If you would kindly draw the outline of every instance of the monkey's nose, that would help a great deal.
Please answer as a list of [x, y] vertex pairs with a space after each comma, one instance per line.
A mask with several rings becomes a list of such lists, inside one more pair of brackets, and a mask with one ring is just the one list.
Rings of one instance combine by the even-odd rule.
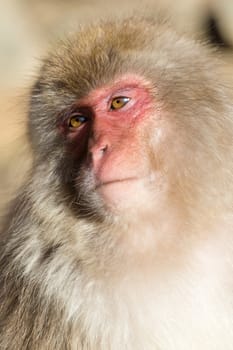
[[91, 145], [91, 147], [89, 144], [89, 156], [92, 164], [95, 169], [99, 168], [99, 167], [106, 156], [109, 152], [110, 145], [109, 144], [106, 140], [102, 140]]

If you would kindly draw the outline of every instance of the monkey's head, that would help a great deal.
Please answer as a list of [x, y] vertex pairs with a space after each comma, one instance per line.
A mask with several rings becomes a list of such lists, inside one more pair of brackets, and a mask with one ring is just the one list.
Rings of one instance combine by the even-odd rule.
[[179, 35], [173, 30], [168, 28], [166, 23], [154, 23], [150, 20], [133, 18], [119, 22], [108, 22], [86, 28], [68, 40], [60, 44], [45, 60], [39, 78], [32, 91], [29, 132], [35, 155], [34, 170], [39, 171], [41, 187], [51, 187], [55, 193], [59, 193], [59, 199], [67, 203], [77, 215], [92, 216], [99, 220], [110, 216], [139, 221], [148, 215], [161, 227], [173, 217], [184, 222], [195, 219], [195, 208], [199, 207], [198, 215], [203, 214], [210, 203], [213, 209], [213, 215], [218, 210], [219, 180], [223, 159], [229, 158], [232, 134], [227, 130], [230, 122], [224, 95], [216, 82], [210, 54], [199, 44]]

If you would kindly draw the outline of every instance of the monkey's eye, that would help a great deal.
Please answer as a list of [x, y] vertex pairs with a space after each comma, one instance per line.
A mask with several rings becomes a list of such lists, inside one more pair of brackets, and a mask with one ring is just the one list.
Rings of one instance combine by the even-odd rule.
[[86, 122], [87, 122], [88, 118], [85, 116], [81, 114], [75, 113], [73, 113], [69, 119], [68, 124], [69, 127], [72, 128], [78, 128], [83, 124]]
[[113, 99], [111, 103], [111, 109], [113, 110], [120, 109], [126, 105], [129, 102], [130, 98], [128, 97], [121, 96], [117, 97], [113, 98]]

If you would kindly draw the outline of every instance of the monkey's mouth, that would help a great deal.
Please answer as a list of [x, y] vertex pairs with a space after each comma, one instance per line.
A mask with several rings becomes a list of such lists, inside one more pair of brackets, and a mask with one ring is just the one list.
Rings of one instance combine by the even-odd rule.
[[127, 183], [139, 181], [141, 179], [137, 177], [129, 177], [127, 178], [117, 179], [104, 181], [97, 183], [96, 187], [94, 188], [97, 190], [102, 187], [108, 186], [116, 184], [119, 185], [117, 184], [122, 185], [120, 184], [125, 185]]
[[125, 208], [129, 206], [128, 204], [133, 202], [140, 201], [144, 196], [145, 191], [145, 187], [144, 183], [141, 178], [134, 176], [136, 177], [128, 177], [124, 178], [105, 181], [98, 183], [96, 187], [96, 190], [106, 203], [107, 204], [112, 204], [117, 207], [122, 206]]

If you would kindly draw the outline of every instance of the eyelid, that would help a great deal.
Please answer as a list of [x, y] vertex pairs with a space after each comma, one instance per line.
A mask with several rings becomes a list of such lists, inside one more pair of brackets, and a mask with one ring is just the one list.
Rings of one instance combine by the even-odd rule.
[[133, 85], [129, 85], [129, 86], [122, 88], [120, 88], [116, 89], [114, 93], [110, 95], [108, 99], [107, 98], [107, 103], [109, 107], [109, 110], [111, 110], [111, 104], [112, 100], [118, 97], [124, 97], [129, 98], [129, 100], [127, 104], [131, 101], [133, 102], [135, 94], [134, 93], [135, 86]]
[[[90, 111], [86, 108], [75, 109], [74, 107], [69, 109], [68, 109], [61, 112], [57, 121], [57, 124], [59, 128], [65, 132], [65, 129], [67, 132], [71, 132], [79, 129], [89, 122], [92, 118]], [[83, 123], [82, 121], [80, 127], [72, 127], [72, 125], [69, 125], [72, 118], [75, 118], [75, 116], [82, 118], [83, 118]]]

